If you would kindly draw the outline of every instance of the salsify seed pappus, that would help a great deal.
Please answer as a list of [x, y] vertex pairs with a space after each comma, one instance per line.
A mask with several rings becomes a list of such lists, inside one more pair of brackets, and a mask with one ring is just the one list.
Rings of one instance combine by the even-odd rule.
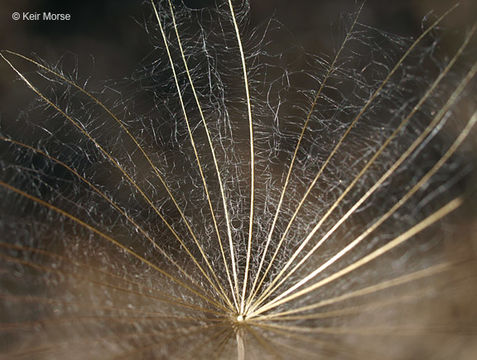
[[[422, 17], [420, 31], [399, 36], [368, 23], [373, 3], [348, 3], [347, 14], [325, 33], [321, 23], [306, 44], [327, 43], [328, 54], [307, 49], [280, 19], [281, 11], [264, 23], [255, 19], [268, 3], [222, 0], [208, 2], [154, 0], [133, 4], [145, 12], [130, 40], [144, 38], [147, 50], [139, 65], [120, 80], [95, 80], [70, 53], [57, 61], [45, 60], [40, 48], [28, 52], [9, 47], [0, 51], [3, 88], [25, 105], [20, 111], [1, 110], [0, 135], [0, 333], [0, 356], [6, 359], [471, 359], [477, 357], [476, 168], [476, 24], [463, 19], [472, 5], [448, 3]], [[305, 18], [308, 0], [280, 6]], [[114, 53], [109, 64], [121, 63], [121, 53]]]

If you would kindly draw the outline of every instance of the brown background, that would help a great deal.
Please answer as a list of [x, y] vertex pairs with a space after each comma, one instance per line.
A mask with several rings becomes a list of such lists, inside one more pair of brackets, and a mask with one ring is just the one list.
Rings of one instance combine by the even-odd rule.
[[[128, 75], [152, 48], [140, 24], [150, 15], [150, 5], [146, 2], [135, 0], [88, 0], [76, 1], [54, 0], [2, 0], [0, 4], [0, 48], [16, 51], [28, 55], [36, 55], [50, 63], [56, 62], [62, 55], [73, 54], [78, 57], [79, 73], [96, 80], [117, 79]], [[311, 53], [320, 54], [333, 54], [333, 45], [339, 42], [340, 35], [333, 33], [334, 25], [339, 24], [341, 15], [357, 10], [360, 3], [352, 0], [251, 0], [251, 26], [264, 24], [271, 16], [281, 22], [296, 39], [297, 43]], [[429, 13], [440, 14], [453, 5], [454, 0], [368, 0], [360, 17], [360, 22], [394, 33], [411, 36], [418, 34], [421, 28], [422, 19]], [[17, 86], [12, 89], [12, 82], [16, 78], [10, 69], [3, 62], [0, 66], [0, 121], [7, 121], [16, 115], [25, 105], [26, 92]], [[464, 0], [454, 14], [445, 21], [444, 26], [452, 32], [463, 34], [471, 25], [477, 15], [477, 0]], [[71, 14], [73, 20], [65, 22], [53, 21], [49, 22], [17, 21], [12, 20], [11, 15], [15, 11], [39, 11], [66, 12]], [[199, 8], [213, 4], [214, 0], [186, 0], [187, 5]], [[452, 46], [452, 40], [447, 40], [447, 46]]]

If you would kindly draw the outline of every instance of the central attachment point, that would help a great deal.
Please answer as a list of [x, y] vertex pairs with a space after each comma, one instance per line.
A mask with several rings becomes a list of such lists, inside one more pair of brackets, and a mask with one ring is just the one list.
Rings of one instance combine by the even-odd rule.
[[239, 314], [237, 317], [237, 321], [240, 322], [244, 321], [245, 319], [243, 315]]

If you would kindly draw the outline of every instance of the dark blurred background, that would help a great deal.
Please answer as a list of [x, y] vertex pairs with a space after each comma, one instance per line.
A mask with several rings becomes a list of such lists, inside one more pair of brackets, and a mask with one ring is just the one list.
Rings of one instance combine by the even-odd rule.
[[[141, 24], [150, 16], [150, 6], [147, 1], [137, 0], [88, 0], [76, 1], [54, 0], [1, 0], [0, 5], [0, 48], [12, 50], [28, 55], [36, 55], [50, 63], [54, 63], [67, 53], [77, 55], [79, 73], [97, 80], [116, 79], [129, 75], [137, 65], [152, 49]], [[361, 1], [349, 0], [251, 0], [251, 26], [264, 24], [271, 16], [283, 24], [301, 46], [311, 53], [320, 54], [332, 54], [334, 45], [339, 42], [341, 34], [333, 34], [333, 24], [339, 24], [341, 15], [357, 10]], [[400, 35], [417, 35], [421, 29], [422, 19], [429, 14], [441, 14], [456, 2], [453, 0], [368, 0], [360, 17], [360, 22]], [[11, 84], [15, 77], [11, 69], [4, 63], [0, 63], [0, 115], [4, 121], [15, 114], [24, 105], [23, 100], [27, 91], [19, 89], [12, 90]], [[444, 22], [444, 26], [451, 31], [458, 30], [462, 33], [472, 25], [477, 13], [477, 0], [463, 0], [456, 11]], [[34, 12], [50, 11], [71, 14], [71, 21], [14, 21], [11, 14], [16, 11], [20, 13], [25, 11]], [[184, 0], [189, 7], [199, 8], [213, 5], [215, 0]]]

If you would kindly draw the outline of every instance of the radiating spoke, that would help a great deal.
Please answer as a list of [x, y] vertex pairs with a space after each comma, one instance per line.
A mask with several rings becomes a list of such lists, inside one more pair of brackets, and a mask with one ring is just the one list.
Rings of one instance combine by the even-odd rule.
[[[150, 288], [129, 279], [124, 276], [120, 276], [103, 270], [98, 268], [75, 261], [55, 253], [35, 248], [0, 242], [0, 247], [22, 251], [26, 251], [43, 255], [45, 255], [53, 259], [58, 259], [88, 271], [92, 274], [102, 274], [108, 276], [116, 284], [119, 282], [124, 282], [134, 286], [139, 289], [148, 291], [149, 294], [132, 290], [125, 288], [119, 287], [110, 283], [99, 282], [96, 277], [90, 278], [77, 275], [75, 273], [71, 274], [65, 272], [61, 272], [62, 275], [77, 277], [80, 279], [85, 279], [90, 282], [96, 284], [109, 287], [119, 291], [131, 293], [139, 296], [173, 304], [179, 304], [183, 307], [221, 316], [224, 314], [215, 311], [191, 304], [186, 303], [169, 294], [163, 293], [157, 289]], [[41, 270], [57, 272], [56, 269], [48, 268], [30, 262], [23, 261], [22, 264], [34, 267]], [[16, 262], [14, 257], [8, 257], [9, 261]], [[159, 298], [158, 294], [161, 294]]]
[[0, 254], [0, 258], [2, 258], [6, 261], [23, 265], [35, 269], [36, 271], [48, 273], [54, 273], [63, 276], [67, 276], [75, 278], [79, 280], [85, 280], [92, 284], [123, 293], [132, 294], [139, 297], [173, 305], [188, 309], [211, 314], [221, 317], [224, 317], [223, 313], [186, 302], [168, 294], [157, 295], [158, 291], [154, 290], [156, 294], [150, 294], [139, 291], [132, 290], [128, 288], [121, 287], [107, 282], [100, 281], [96, 279], [82, 276], [62, 271], [58, 269], [44, 266], [25, 260], [18, 259], [7, 255]]
[[409, 282], [418, 280], [448, 271], [454, 266], [448, 262], [443, 264], [436, 265], [389, 280], [384, 281], [361, 289], [349, 292], [339, 296], [327, 299], [308, 305], [299, 307], [289, 310], [264, 315], [260, 315], [257, 319], [267, 320], [268, 319], [274, 319], [278, 317], [286, 316], [316, 309], [350, 299], [357, 297], [363, 296], [387, 289], [393, 287], [405, 284]]
[[[55, 320], [63, 321], [63, 319], [86, 319], [118, 317], [126, 317], [134, 319], [176, 319], [179, 321], [195, 321], [218, 322], [223, 322], [224, 318], [213, 318], [179, 315], [175, 315], [168, 313], [164, 313], [156, 311], [148, 311], [125, 307], [111, 306], [98, 306], [94, 304], [86, 302], [81, 303], [47, 297], [37, 296], [24, 296], [4, 294], [0, 294], [0, 298], [5, 300], [12, 304], [24, 303], [33, 304], [41, 304], [69, 306], [73, 305], [77, 306], [80, 305], [84, 307], [84, 310], [101, 312], [106, 311], [111, 312], [111, 315], [83, 314], [69, 314], [65, 316], [48, 319], [39, 319], [29, 322], [25, 322], [25, 324], [32, 324], [43, 323], [51, 320]], [[181, 301], [175, 301], [167, 298], [164, 298], [169, 300], [163, 300], [155, 296], [155, 300], [165, 302], [183, 307], [188, 307], [200, 314], [202, 312], [207, 313], [211, 312], [209, 309], [203, 309], [193, 305], [187, 306], [187, 304]], [[15, 322], [16, 323], [0, 323], [0, 329], [3, 325], [16, 324], [24, 324]], [[223, 316], [220, 313], [212, 312], [216, 316]], [[121, 314], [123, 313], [133, 314], [126, 316]], [[6, 258], [7, 262], [12, 260]], [[45, 271], [52, 271], [50, 270], [45, 268]], [[137, 292], [132, 293], [137, 295]]]
[[[417, 335], [428, 336], [434, 333], [452, 333], [453, 327], [443, 326], [414, 326], [416, 325], [386, 326], [360, 327], [342, 326], [344, 327], [316, 327], [294, 326], [274, 324], [268, 324], [270, 327], [292, 332], [318, 334], [337, 335], [337, 336], [349, 334], [364, 336], [415, 336]], [[476, 330], [471, 328], [469, 332], [473, 334]]]
[[[362, 305], [343, 307], [338, 308], [340, 309], [311, 313], [304, 315], [281, 315], [281, 313], [275, 313], [268, 315], [259, 316], [248, 321], [254, 324], [256, 320], [257, 322], [266, 324], [267, 319], [274, 322], [281, 321], [287, 322], [288, 321], [307, 320], [335, 318], [361, 314], [365, 312], [373, 312], [377, 309], [391, 305], [398, 305], [406, 302], [407, 301], [419, 299], [431, 290], [432, 290], [431, 286], [414, 292], [411, 294], [400, 296], [394, 296], [390, 299], [379, 301], [370, 302]], [[412, 279], [416, 280], [417, 278]]]
[[[0, 323], [0, 332], [6, 332], [21, 331], [22, 333], [26, 331], [38, 332], [38, 327], [47, 327], [52, 329], [55, 326], [59, 327], [63, 325], [70, 327], [79, 323], [83, 324], [94, 323], [92, 324], [103, 323], [121, 323], [119, 324], [127, 323], [137, 325], [145, 321], [149, 321], [155, 324], [160, 321], [168, 321], [172, 323], [185, 322], [193, 322], [206, 321], [206, 319], [201, 319], [193, 317], [166, 315], [165, 314], [161, 316], [159, 314], [147, 316], [139, 316], [118, 314], [104, 315], [93, 314], [89, 315], [71, 315], [38, 319], [31, 321], [3, 323]], [[220, 320], [210, 322], [224, 322]]]
[[242, 64], [242, 68], [246, 98], [248, 118], [250, 154], [250, 207], [249, 224], [247, 246], [246, 262], [240, 306], [240, 314], [244, 314], [245, 301], [248, 279], [251, 255], [251, 251], [253, 231], [254, 209], [255, 187], [255, 178], [254, 171], [255, 173], [254, 134], [253, 127], [251, 103], [246, 62], [240, 34], [234, 9], [231, 0], [228, 1], [232, 20], [237, 40]]

